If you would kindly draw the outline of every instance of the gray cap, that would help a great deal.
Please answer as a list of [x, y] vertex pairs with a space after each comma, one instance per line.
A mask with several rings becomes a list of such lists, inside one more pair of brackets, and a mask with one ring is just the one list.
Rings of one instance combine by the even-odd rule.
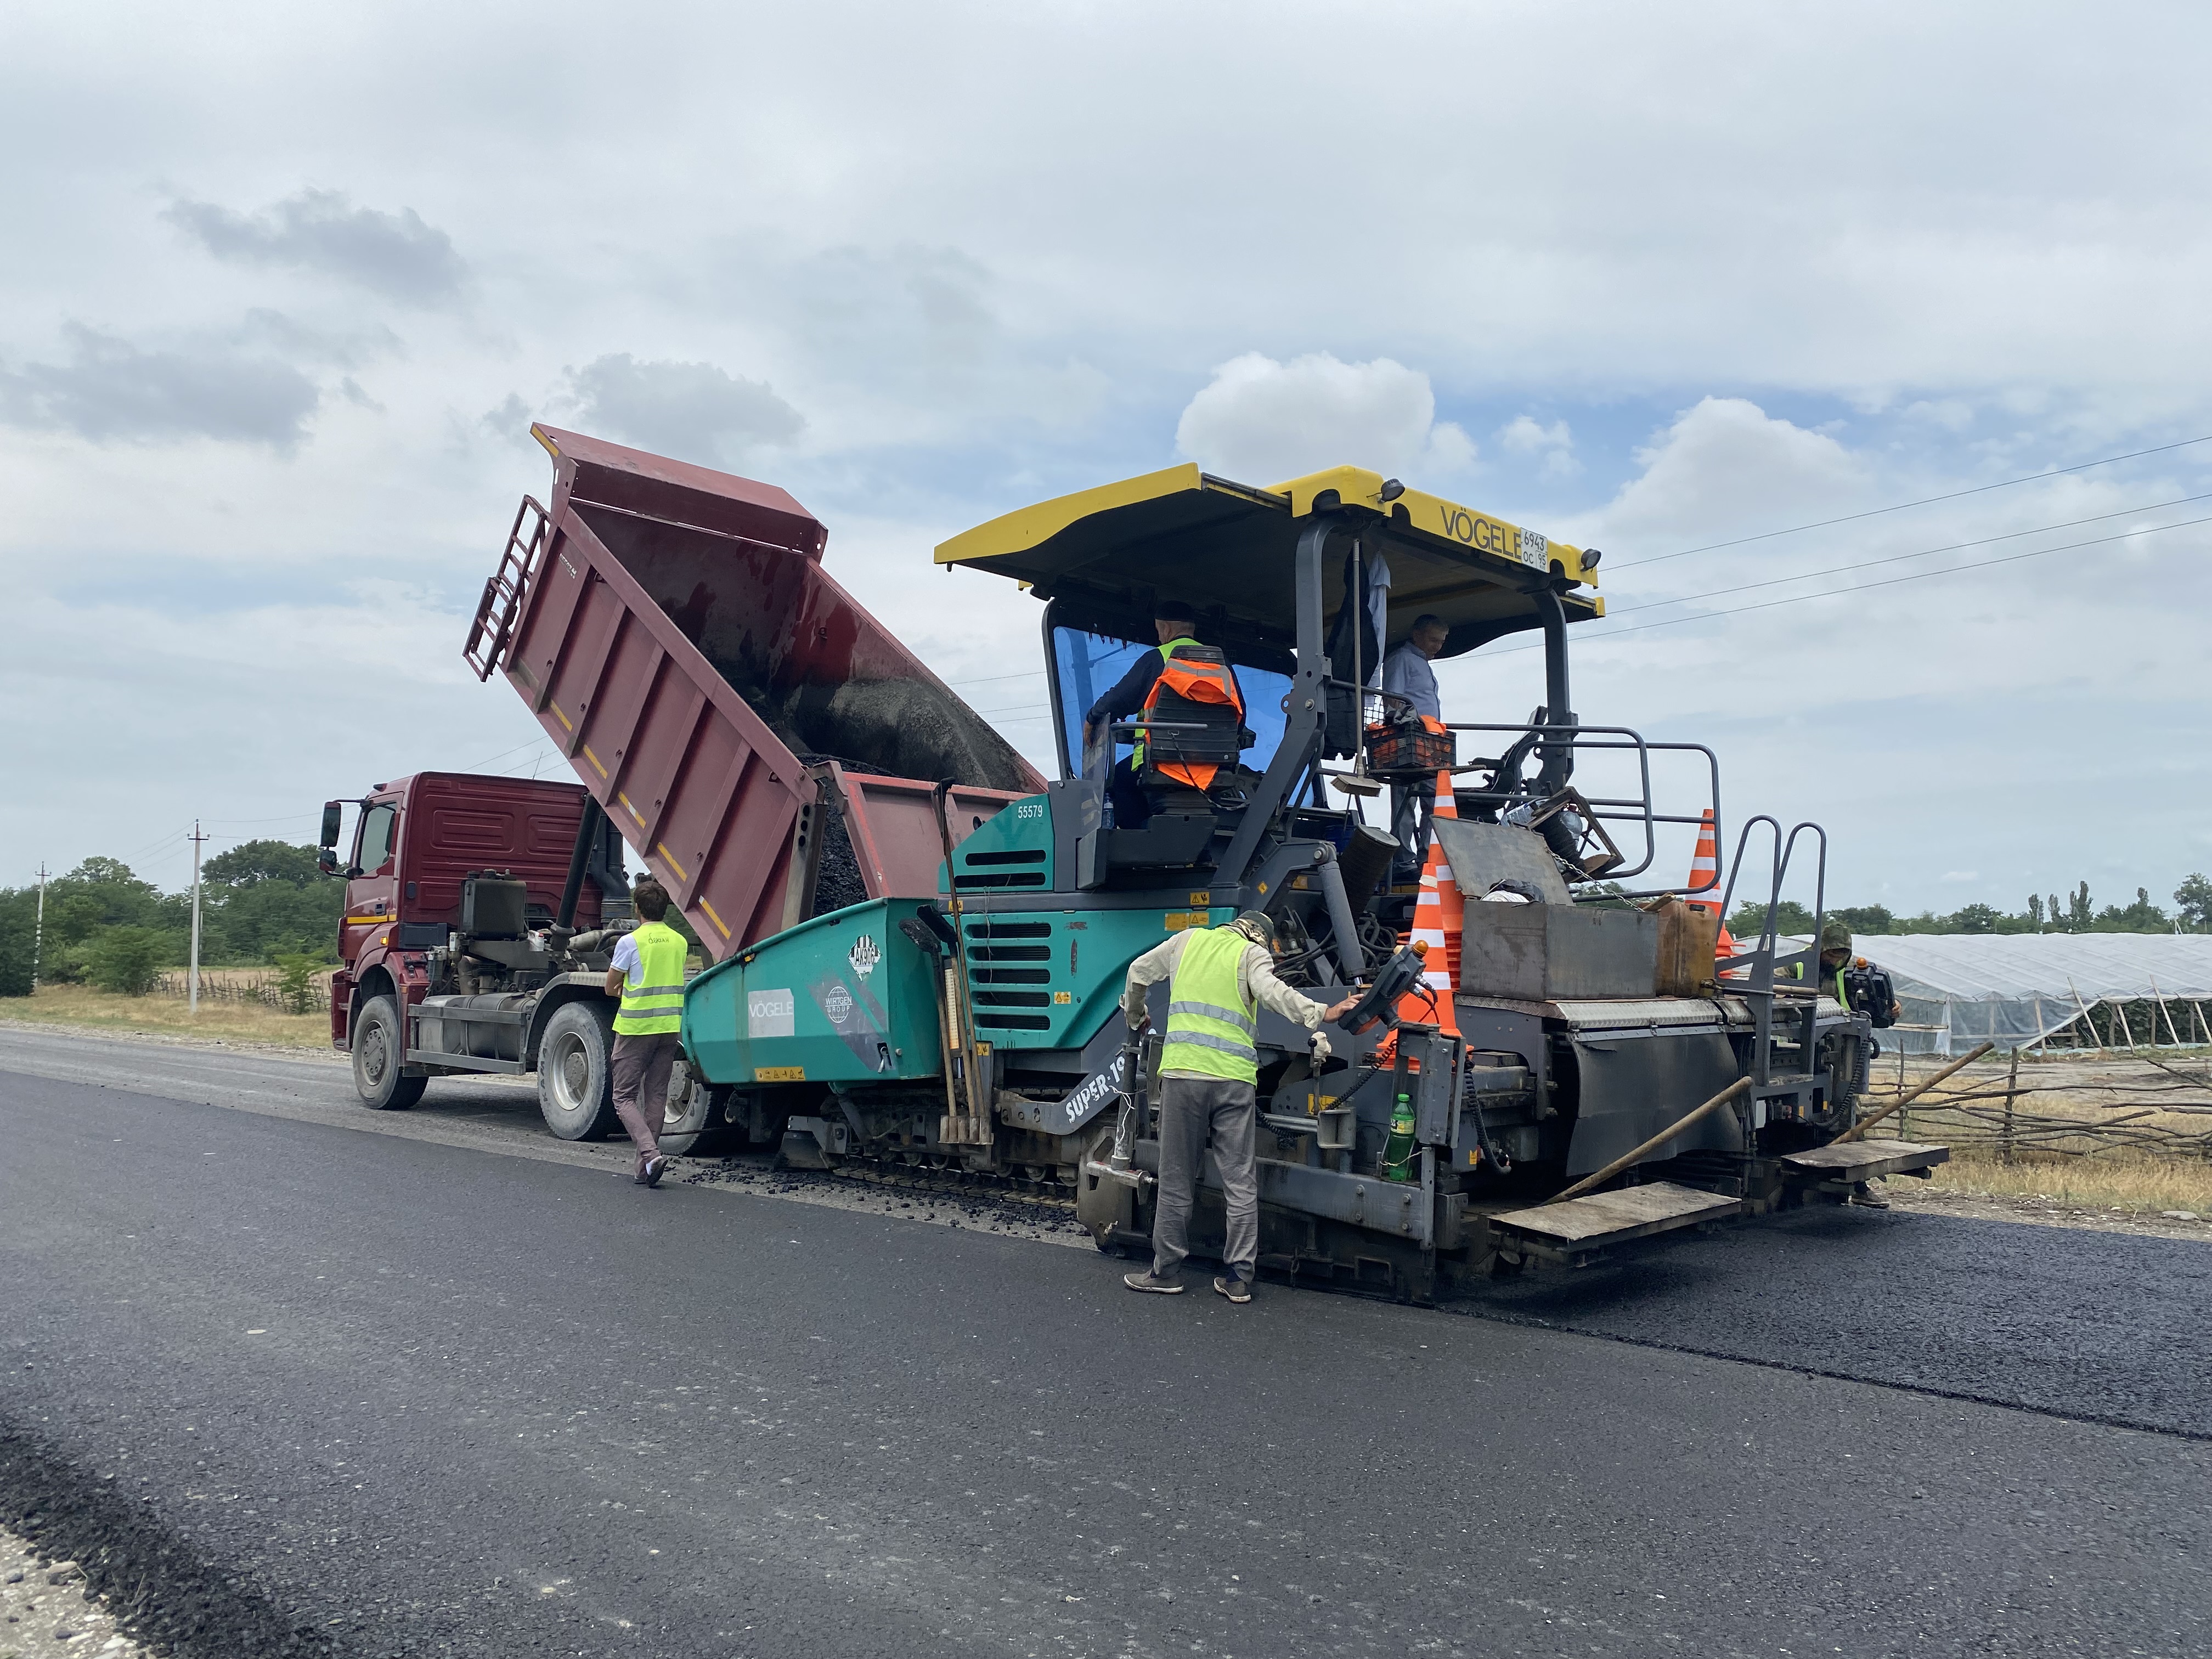
[[1244, 933], [1254, 943], [1264, 945], [1271, 944], [1276, 927], [1273, 920], [1264, 911], [1254, 909], [1241, 913], [1227, 926]]

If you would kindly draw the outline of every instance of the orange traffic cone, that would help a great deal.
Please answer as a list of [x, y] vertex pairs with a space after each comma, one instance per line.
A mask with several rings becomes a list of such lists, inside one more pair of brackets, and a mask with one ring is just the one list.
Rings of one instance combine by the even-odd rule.
[[[1716, 830], [1713, 811], [1709, 808], [1704, 811], [1687, 884], [1689, 889], [1717, 891], [1719, 876]], [[1736, 945], [1723, 919], [1718, 933], [1717, 955], [1734, 956]], [[1723, 907], [1717, 898], [1691, 898], [1686, 901], [1720, 919]]]
[[[1401, 1000], [1398, 1015], [1402, 1019], [1437, 1024], [1445, 1034], [1458, 1035], [1453, 1006], [1461, 897], [1439, 840], [1432, 836], [1420, 879], [1408, 942], [1424, 955], [1424, 971], [1419, 988], [1407, 993]], [[1441, 817], [1449, 810], [1449, 775], [1439, 773], [1440, 788], [1437, 812]], [[1454, 911], [1449, 927], [1443, 895], [1447, 887], [1451, 890]]]
[[[1432, 834], [1429, 855], [1436, 869], [1446, 951], [1446, 967], [1450, 986], [1455, 991], [1460, 977], [1465, 896], [1457, 885], [1440, 838]], [[1450, 771], [1438, 771], [1432, 819], [1457, 818]]]

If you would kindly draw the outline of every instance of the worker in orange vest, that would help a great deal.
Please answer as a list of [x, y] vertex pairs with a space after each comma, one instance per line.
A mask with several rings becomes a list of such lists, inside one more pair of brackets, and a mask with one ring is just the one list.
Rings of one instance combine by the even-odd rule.
[[[1178, 653], [1200, 644], [1193, 635], [1196, 617], [1188, 605], [1165, 599], [1153, 607], [1158, 649], [1144, 651], [1121, 680], [1097, 699], [1085, 715], [1085, 751], [1110, 722], [1155, 708], [1163, 685], [1191, 700], [1231, 705], [1241, 723], [1244, 709], [1239, 684], [1225, 660], [1209, 662], [1177, 661]], [[1107, 790], [1116, 828], [1142, 829], [1158, 808], [1158, 801], [1138, 776], [1145, 764], [1146, 741], [1140, 733], [1132, 754], [1115, 763]], [[1156, 769], [1201, 791], [1211, 784], [1216, 769], [1211, 765], [1176, 763]]]

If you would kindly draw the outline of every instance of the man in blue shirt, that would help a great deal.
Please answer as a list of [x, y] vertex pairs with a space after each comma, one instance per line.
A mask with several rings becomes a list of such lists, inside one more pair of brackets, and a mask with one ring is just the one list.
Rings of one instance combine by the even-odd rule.
[[[1442, 721], [1440, 690], [1431, 662], [1441, 653], [1449, 635], [1448, 625], [1434, 614], [1424, 613], [1413, 621], [1407, 640], [1385, 656], [1380, 687], [1384, 694], [1404, 699], [1416, 714]], [[1425, 855], [1435, 800], [1435, 779], [1431, 776], [1414, 784], [1392, 786], [1392, 830], [1401, 843], [1398, 874], [1416, 872]], [[1386, 704], [1386, 718], [1404, 705]]]

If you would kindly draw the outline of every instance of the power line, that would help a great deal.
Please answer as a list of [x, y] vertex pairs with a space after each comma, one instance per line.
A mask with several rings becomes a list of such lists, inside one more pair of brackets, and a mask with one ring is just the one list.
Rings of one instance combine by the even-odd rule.
[[1684, 550], [1645, 559], [1625, 562], [1617, 568], [1630, 568], [1817, 529], [1976, 495], [2212, 441], [2212, 434], [2200, 437], [1996, 483], [1827, 520]]
[[549, 741], [542, 732], [539, 737], [528, 740], [477, 762], [457, 769], [463, 771], [473, 772], [496, 761], [530, 747], [533, 744]]
[[1041, 676], [1047, 672], [1044, 668], [1002, 675], [946, 682], [947, 687], [954, 687], [996, 683], [1011, 679]]
[[[2212, 515], [2203, 518], [1980, 561], [1811, 594], [1799, 595], [1753, 605], [1578, 635], [1583, 641], [1593, 641], [1629, 633], [1741, 614], [1812, 600], [1858, 593], [1872, 588], [1925, 580], [2045, 556], [2049, 554], [2126, 540], [2136, 536], [2212, 523]], [[1542, 649], [1540, 642], [1514, 647], [1489, 654], [1494, 656]]]
[[[1610, 617], [1700, 600], [1906, 561], [2105, 520], [2110, 518], [2165, 509], [2174, 506], [2212, 500], [2212, 492], [2166, 501], [1966, 541], [1911, 553], [1896, 555], [1672, 599], [1607, 611]], [[2155, 526], [2126, 533], [2141, 534], [2169, 526]]]

